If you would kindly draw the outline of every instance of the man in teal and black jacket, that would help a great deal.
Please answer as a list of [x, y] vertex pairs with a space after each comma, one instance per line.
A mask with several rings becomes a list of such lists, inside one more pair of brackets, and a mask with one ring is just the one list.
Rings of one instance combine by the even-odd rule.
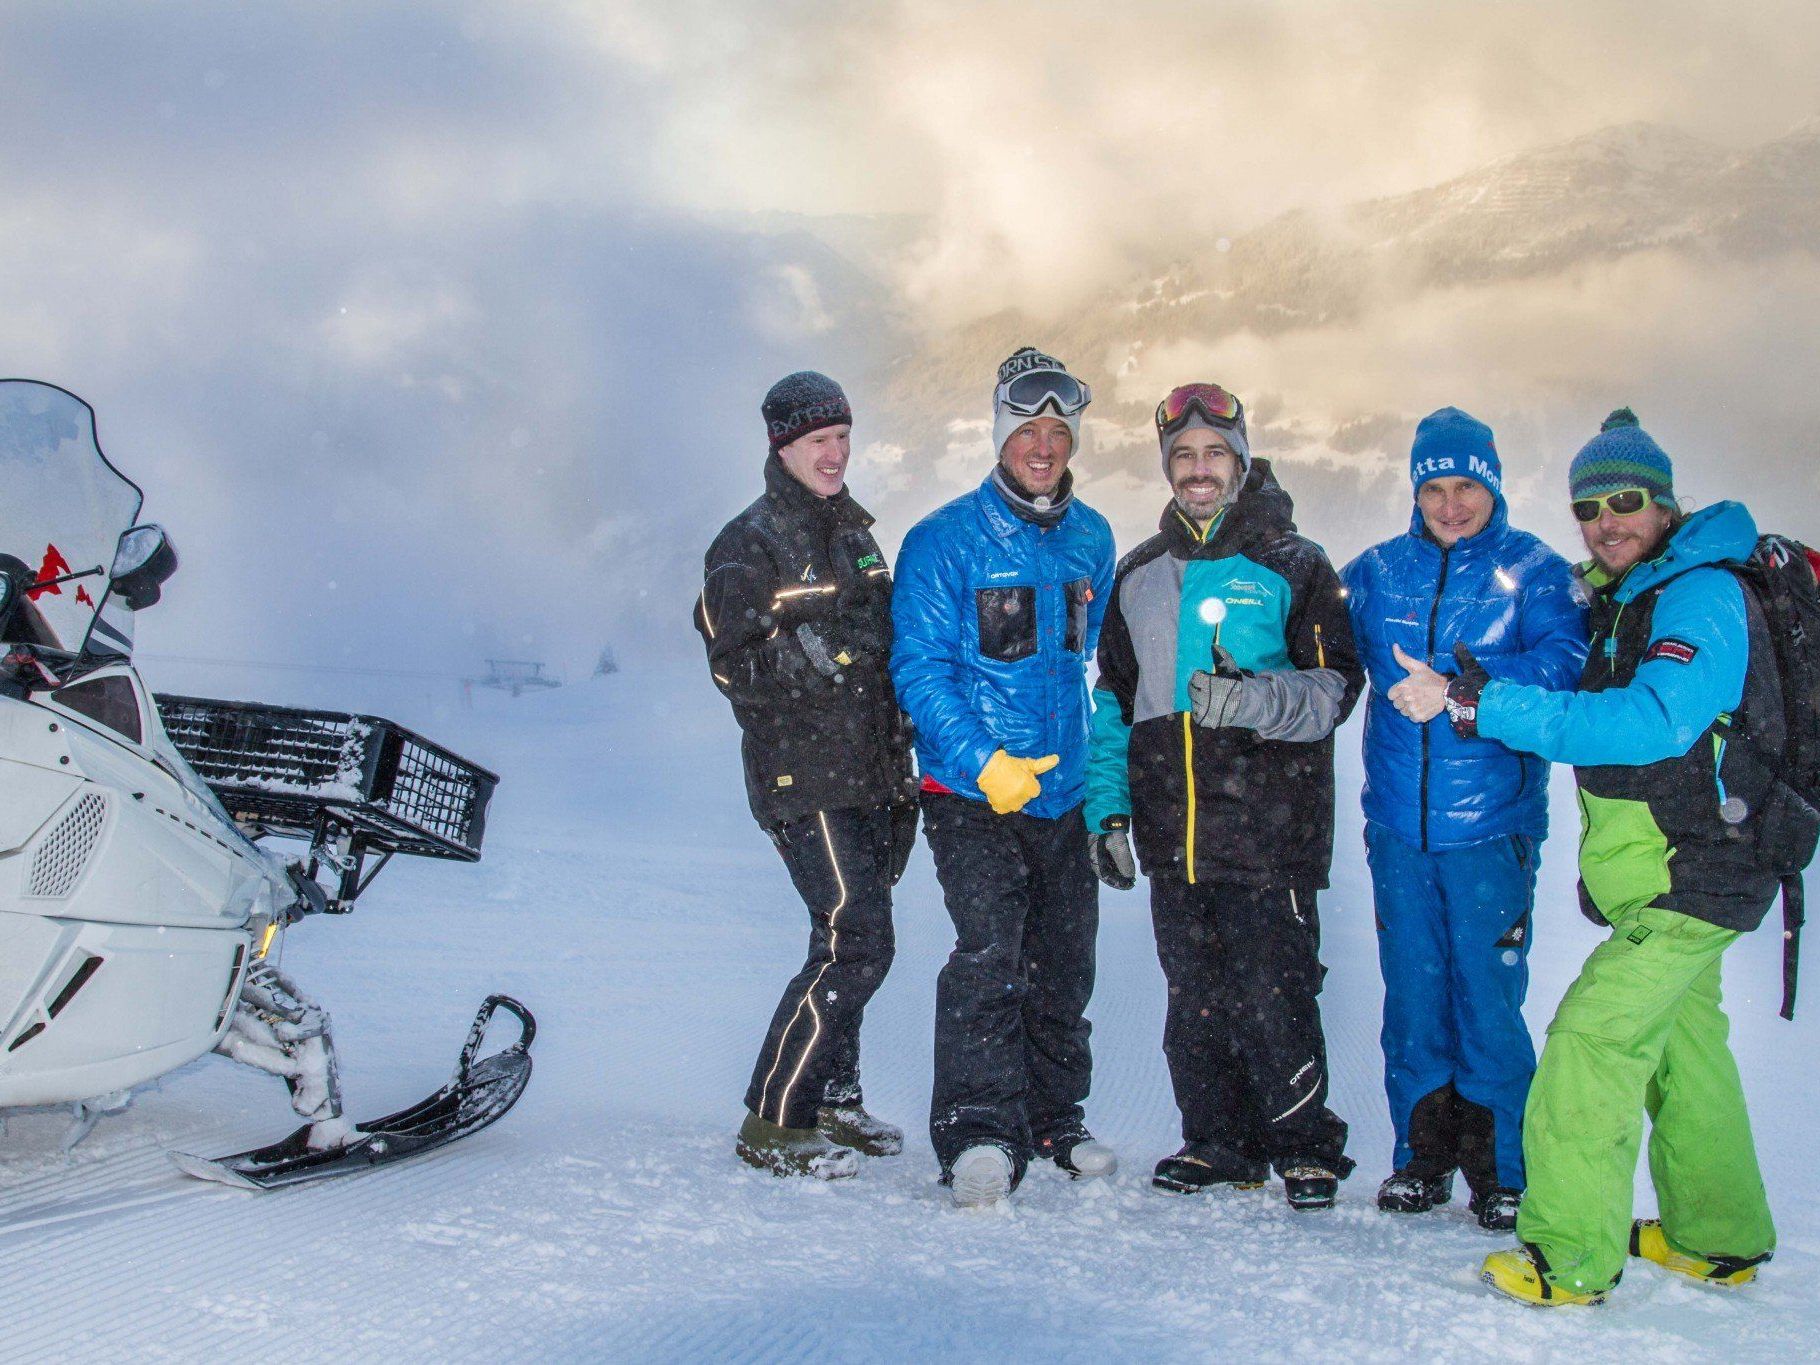
[[1158, 1165], [1154, 1183], [1176, 1192], [1263, 1181], [1274, 1165], [1295, 1207], [1324, 1207], [1353, 1164], [1344, 1154], [1347, 1127], [1327, 1106], [1327, 1065], [1317, 999], [1321, 978], [1316, 894], [1328, 885], [1333, 829], [1333, 730], [1348, 714], [1364, 683], [1338, 578], [1323, 549], [1295, 532], [1292, 504], [1264, 460], [1252, 460], [1241, 403], [1216, 384], [1191, 384], [1171, 392], [1156, 413], [1164, 468], [1173, 493], [1156, 534], [1120, 562], [1100, 645], [1086, 811], [1096, 868], [1108, 885], [1130, 887], [1135, 873], [1127, 828], [1149, 882], [1157, 947], [1170, 989], [1164, 1046], [1183, 1123], [1184, 1148]]

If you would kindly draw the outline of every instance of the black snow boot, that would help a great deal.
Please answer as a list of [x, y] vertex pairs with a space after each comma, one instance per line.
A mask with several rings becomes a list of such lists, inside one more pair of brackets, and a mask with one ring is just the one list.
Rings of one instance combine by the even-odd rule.
[[1515, 1229], [1522, 1196], [1522, 1191], [1501, 1187], [1489, 1190], [1482, 1194], [1474, 1193], [1469, 1201], [1469, 1211], [1476, 1217], [1480, 1228], [1492, 1232], [1509, 1232]]
[[1381, 1184], [1377, 1196], [1377, 1207], [1383, 1211], [1399, 1213], [1423, 1213], [1450, 1202], [1454, 1172], [1450, 1169], [1438, 1169], [1434, 1163], [1418, 1159], [1398, 1170]]
[[1153, 1186], [1174, 1193], [1194, 1193], [1220, 1186], [1241, 1189], [1259, 1189], [1269, 1178], [1269, 1167], [1265, 1162], [1236, 1156], [1212, 1143], [1187, 1143], [1177, 1153], [1158, 1162], [1153, 1177]]
[[1287, 1202], [1293, 1208], [1299, 1210], [1318, 1210], [1332, 1207], [1336, 1200], [1340, 1174], [1324, 1163], [1310, 1160], [1296, 1160], [1285, 1164], [1282, 1172]]
[[1094, 1179], [1108, 1177], [1116, 1172], [1118, 1164], [1116, 1155], [1110, 1147], [1096, 1139], [1083, 1125], [1074, 1125], [1035, 1142], [1035, 1156], [1050, 1160], [1073, 1179]]

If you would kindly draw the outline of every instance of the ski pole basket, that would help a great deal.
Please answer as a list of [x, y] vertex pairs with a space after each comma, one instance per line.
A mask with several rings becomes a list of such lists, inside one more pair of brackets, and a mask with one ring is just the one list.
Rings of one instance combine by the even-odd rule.
[[[163, 694], [155, 697], [167, 736], [240, 825], [252, 832], [310, 840], [312, 856], [342, 873], [342, 902], [350, 902], [393, 853], [468, 861], [479, 860], [488, 804], [497, 781], [496, 775], [403, 727], [380, 717]], [[366, 851], [383, 855], [363, 880], [359, 865]]]

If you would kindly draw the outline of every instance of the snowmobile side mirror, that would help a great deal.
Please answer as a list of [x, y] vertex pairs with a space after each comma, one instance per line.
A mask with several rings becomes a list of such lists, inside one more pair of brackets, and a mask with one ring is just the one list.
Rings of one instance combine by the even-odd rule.
[[112, 587], [133, 610], [144, 610], [160, 601], [162, 584], [174, 574], [178, 566], [177, 554], [165, 530], [155, 523], [129, 528], [120, 538], [110, 576]]
[[3, 640], [26, 590], [35, 580], [36, 576], [24, 562], [11, 555], [0, 555], [0, 640]]

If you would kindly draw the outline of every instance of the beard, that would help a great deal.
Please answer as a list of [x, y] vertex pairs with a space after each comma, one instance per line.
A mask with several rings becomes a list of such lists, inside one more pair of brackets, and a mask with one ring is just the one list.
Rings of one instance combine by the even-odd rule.
[[1193, 484], [1185, 482], [1173, 490], [1177, 505], [1184, 514], [1197, 521], [1208, 520], [1232, 500], [1238, 484], [1215, 478]]

